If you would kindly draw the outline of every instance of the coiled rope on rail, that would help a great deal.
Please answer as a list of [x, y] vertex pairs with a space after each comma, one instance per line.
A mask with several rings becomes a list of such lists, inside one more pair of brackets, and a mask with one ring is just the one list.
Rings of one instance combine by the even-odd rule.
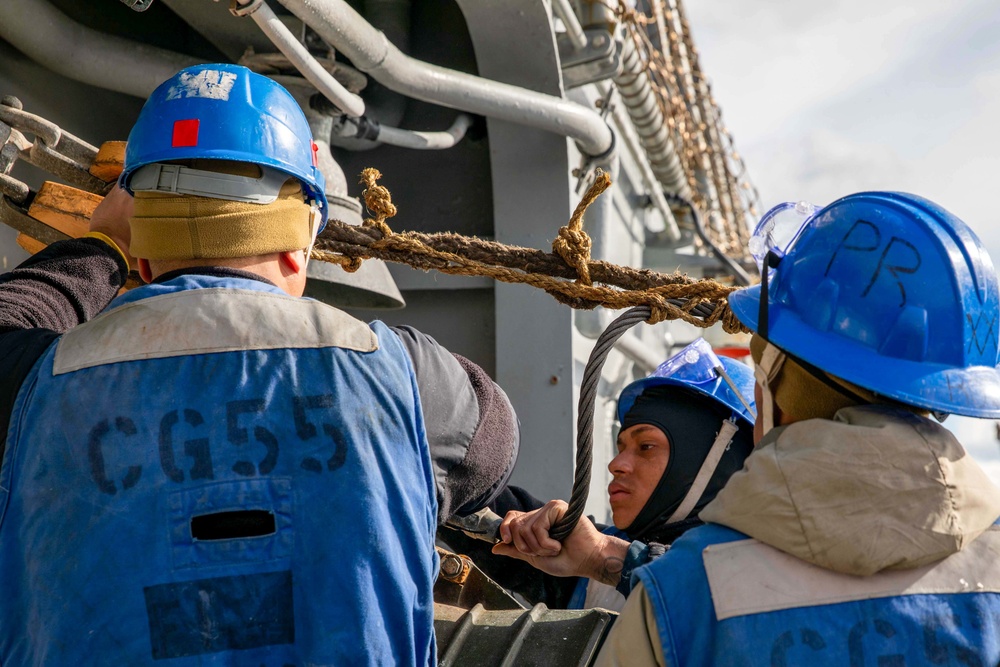
[[649, 270], [624, 267], [590, 258], [590, 240], [582, 226], [585, 211], [594, 200], [611, 185], [610, 177], [601, 171], [574, 212], [568, 224], [560, 229], [551, 253], [448, 233], [394, 232], [385, 221], [398, 213], [388, 189], [378, 183], [381, 173], [369, 167], [362, 174], [365, 203], [372, 216], [356, 227], [331, 220], [318, 239], [311, 256], [320, 260], [339, 264], [349, 271], [356, 271], [364, 259], [372, 258], [403, 263], [415, 268], [458, 275], [485, 276], [502, 282], [527, 284], [542, 289], [562, 303], [577, 309], [591, 309], [598, 306], [621, 309], [643, 305], [650, 309], [649, 323], [679, 319], [705, 329], [719, 322], [728, 333], [747, 332], [729, 310], [726, 298], [735, 288], [710, 280], [695, 280], [679, 273], [667, 274]]

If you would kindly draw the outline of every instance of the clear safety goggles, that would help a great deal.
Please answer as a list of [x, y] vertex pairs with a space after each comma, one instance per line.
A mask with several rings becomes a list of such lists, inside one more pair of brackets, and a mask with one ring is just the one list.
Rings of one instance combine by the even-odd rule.
[[769, 271], [774, 268], [774, 260], [768, 261], [768, 254], [772, 253], [779, 261], [789, 251], [803, 230], [819, 210], [819, 207], [804, 201], [787, 202], [776, 205], [764, 214], [755, 228], [749, 242], [749, 249], [757, 264], [763, 277], [766, 263]]
[[812, 220], [819, 208], [806, 201], [782, 203], [770, 209], [761, 219], [755, 228], [748, 245], [750, 251], [757, 263], [761, 277], [761, 286], [757, 333], [765, 339], [769, 341], [769, 280], [774, 270], [799, 238], [802, 231]]
[[750, 414], [755, 415], [754, 411], [735, 383], [728, 375], [722, 362], [704, 338], [699, 338], [686, 346], [683, 350], [660, 365], [649, 377], [669, 378], [686, 382], [692, 384], [714, 383], [721, 378]]

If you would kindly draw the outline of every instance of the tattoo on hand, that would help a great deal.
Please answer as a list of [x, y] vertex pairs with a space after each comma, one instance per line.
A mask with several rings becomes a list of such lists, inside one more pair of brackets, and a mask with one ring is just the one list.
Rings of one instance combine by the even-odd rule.
[[621, 575], [624, 565], [624, 560], [614, 556], [605, 558], [600, 570], [600, 580], [610, 585], [616, 585], [620, 581]]

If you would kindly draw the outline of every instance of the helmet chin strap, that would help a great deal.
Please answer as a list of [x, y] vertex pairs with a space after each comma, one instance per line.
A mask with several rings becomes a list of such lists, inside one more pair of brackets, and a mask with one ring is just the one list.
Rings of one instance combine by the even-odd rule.
[[305, 251], [305, 266], [308, 266], [308, 262], [310, 261], [311, 253], [316, 241], [322, 221], [322, 217], [320, 209], [315, 203], [310, 203], [309, 231], [311, 240], [309, 245]]
[[735, 415], [723, 421], [719, 432], [689, 490], [676, 510], [667, 520], [667, 525], [685, 520], [696, 506], [713, 475], [722, 457], [729, 446], [738, 430]]
[[774, 428], [774, 409], [775, 403], [771, 385], [779, 373], [786, 359], [787, 355], [768, 341], [759, 363], [755, 364], [754, 375], [756, 380], [761, 389], [762, 399], [758, 405], [758, 420], [762, 427], [762, 433], [765, 434]]

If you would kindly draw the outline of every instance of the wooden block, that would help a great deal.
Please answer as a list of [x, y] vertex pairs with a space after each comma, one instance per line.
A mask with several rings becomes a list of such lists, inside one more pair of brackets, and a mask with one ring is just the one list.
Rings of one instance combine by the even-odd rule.
[[69, 186], [49, 181], [45, 181], [27, 210], [29, 216], [74, 238], [79, 238], [89, 231], [89, 219], [97, 205], [103, 200], [102, 196], [94, 194]]
[[109, 182], [116, 180], [123, 170], [126, 141], [109, 141], [102, 144], [89, 170], [90, 174], [104, 181]]
[[43, 243], [23, 233], [19, 233], [16, 239], [17, 244], [30, 254], [33, 255], [48, 246]]

